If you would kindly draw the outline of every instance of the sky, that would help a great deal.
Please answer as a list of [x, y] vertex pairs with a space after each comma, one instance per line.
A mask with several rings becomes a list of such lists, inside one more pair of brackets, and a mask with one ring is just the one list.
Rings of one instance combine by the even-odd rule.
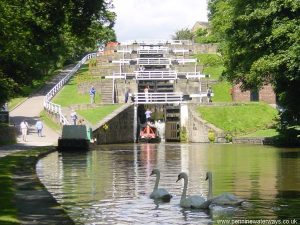
[[207, 0], [113, 0], [117, 17], [115, 25], [115, 29], [118, 41], [121, 42], [132, 40], [159, 39], [171, 39], [171, 36], [174, 35], [177, 30], [184, 28], [192, 28], [196, 21], [200, 21], [207, 22]]

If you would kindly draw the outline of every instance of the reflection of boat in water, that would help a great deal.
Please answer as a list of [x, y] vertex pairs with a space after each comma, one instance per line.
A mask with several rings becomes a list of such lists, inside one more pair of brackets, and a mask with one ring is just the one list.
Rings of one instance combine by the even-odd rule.
[[161, 141], [161, 138], [159, 137], [157, 128], [149, 123], [147, 123], [146, 126], [141, 129], [139, 137], [139, 142], [153, 143], [157, 143]]

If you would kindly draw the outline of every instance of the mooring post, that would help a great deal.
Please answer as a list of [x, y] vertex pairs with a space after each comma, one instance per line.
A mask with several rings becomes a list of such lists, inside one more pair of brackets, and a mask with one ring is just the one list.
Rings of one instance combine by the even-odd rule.
[[137, 143], [137, 109], [138, 105], [136, 104], [134, 104], [134, 117], [133, 124], [134, 122], [133, 127], [133, 137], [134, 143]]

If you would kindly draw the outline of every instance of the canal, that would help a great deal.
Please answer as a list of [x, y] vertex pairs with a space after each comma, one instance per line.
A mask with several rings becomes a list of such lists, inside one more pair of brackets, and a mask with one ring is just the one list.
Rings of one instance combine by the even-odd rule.
[[[54, 152], [39, 161], [37, 165], [37, 174], [49, 191], [66, 210], [73, 220], [79, 224], [219, 224], [221, 219], [229, 219], [240, 220], [245, 219], [260, 220], [288, 220], [297, 219], [300, 224], [300, 149], [288, 149], [257, 145], [201, 144], [159, 143], [161, 144], [132, 144], [99, 146], [87, 152], [62, 153]], [[211, 171], [213, 175], [213, 194], [217, 195], [227, 191], [249, 202], [246, 207], [215, 207], [210, 210], [182, 209], [179, 204], [183, 186], [182, 181], [176, 183], [177, 177], [182, 170], [189, 175], [188, 194], [208, 196], [208, 184], [205, 180], [206, 172]], [[174, 196], [169, 203], [154, 202], [149, 196], [153, 189], [156, 178], [149, 176], [153, 168], [159, 168], [161, 172], [161, 178], [159, 186], [168, 190]]]

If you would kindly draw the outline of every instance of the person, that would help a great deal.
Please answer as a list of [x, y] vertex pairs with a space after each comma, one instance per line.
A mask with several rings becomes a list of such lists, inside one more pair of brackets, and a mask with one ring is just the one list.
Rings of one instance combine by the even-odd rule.
[[134, 97], [133, 93], [129, 92], [129, 98], [131, 99], [131, 103], [134, 103]]
[[36, 126], [38, 136], [41, 137], [42, 137], [42, 134], [43, 124], [41, 120], [39, 120], [37, 121], [35, 126]]
[[145, 97], [145, 101], [148, 102], [149, 100], [149, 92], [148, 94], [149, 90], [149, 85], [147, 85], [147, 87], [146, 85], [144, 89]]
[[152, 112], [151, 113], [150, 109], [147, 109], [145, 113], [146, 117], [146, 121], [149, 122], [150, 121]]
[[210, 102], [211, 104], [212, 100], [211, 96], [212, 94], [212, 90], [210, 86], [207, 91], [207, 94], [208, 102]]
[[127, 89], [126, 93], [125, 91], [125, 103], [129, 102], [128, 101], [128, 100], [130, 93], [130, 89]]
[[73, 125], [77, 125], [76, 124], [78, 118], [76, 112], [73, 110], [72, 109], [71, 118], [73, 122]]
[[23, 120], [20, 125], [21, 132], [23, 141], [26, 142], [27, 140], [28, 125], [28, 123], [24, 120]]
[[95, 97], [96, 91], [94, 87], [92, 86], [89, 92], [90, 96], [90, 98], [91, 104], [95, 103]]

